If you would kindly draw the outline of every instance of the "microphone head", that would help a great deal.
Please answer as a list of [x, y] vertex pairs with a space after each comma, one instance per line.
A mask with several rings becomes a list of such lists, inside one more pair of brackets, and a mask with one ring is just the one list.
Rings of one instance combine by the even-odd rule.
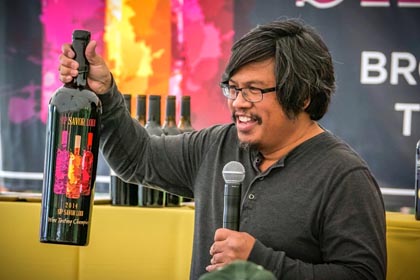
[[226, 184], [238, 184], [242, 183], [245, 177], [245, 169], [243, 165], [239, 162], [235, 161], [231, 161], [225, 165], [222, 172], [224, 180]]

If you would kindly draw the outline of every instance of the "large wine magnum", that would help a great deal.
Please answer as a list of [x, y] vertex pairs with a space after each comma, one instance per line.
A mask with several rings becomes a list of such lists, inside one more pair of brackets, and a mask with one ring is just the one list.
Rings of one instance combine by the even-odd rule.
[[50, 100], [47, 128], [42, 197], [40, 236], [40, 242], [87, 246], [89, 237], [91, 212], [92, 208], [98, 156], [100, 117], [102, 110], [101, 103], [97, 95], [88, 89], [87, 80], [89, 66], [85, 56], [85, 50], [90, 38], [90, 32], [82, 30], [73, 31], [72, 46], [76, 54], [75, 58], [79, 65], [79, 74], [73, 81], [58, 89]]

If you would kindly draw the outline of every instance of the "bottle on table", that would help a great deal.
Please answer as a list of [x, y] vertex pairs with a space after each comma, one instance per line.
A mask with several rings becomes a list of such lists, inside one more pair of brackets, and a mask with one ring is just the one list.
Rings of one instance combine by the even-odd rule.
[[181, 132], [181, 133], [194, 131], [194, 128], [192, 127], [191, 120], [191, 113], [190, 96], [183, 95], [181, 101], [181, 105], [180, 116], [178, 124], [178, 127]]
[[[164, 207], [166, 203], [166, 192], [158, 189], [157, 190], [158, 186], [153, 186], [151, 183], [139, 184], [139, 206], [144, 207]], [[145, 123], [145, 128], [150, 135], [155, 135], [160, 136], [164, 134], [161, 125], [161, 116], [160, 112], [161, 96], [157, 95], [148, 95], [148, 115], [146, 125]]]
[[144, 127], [146, 123], [146, 95], [137, 95], [136, 100], [136, 118], [139, 123]]
[[[166, 98], [166, 105], [165, 118], [164, 122], [162, 126], [162, 129], [165, 135], [177, 135], [181, 133], [177, 126], [175, 117], [176, 105], [176, 97], [174, 96], [168, 95]], [[182, 197], [172, 193], [166, 192], [166, 206], [171, 207], [181, 206], [183, 199]]]
[[[118, 206], [138, 206], [138, 195], [139, 189], [136, 184], [127, 183], [117, 176], [113, 170], [111, 170], [110, 175], [110, 187], [111, 201], [111, 205]], [[124, 94], [125, 105], [131, 116], [131, 94]]]
[[[186, 95], [183, 95], [181, 99], [181, 103], [180, 116], [178, 124], [178, 127], [182, 134], [183, 133], [195, 131], [194, 130], [193, 126], [192, 128], [191, 119], [191, 111], [190, 96]], [[181, 202], [193, 202], [193, 198], [183, 197], [183, 201]]]

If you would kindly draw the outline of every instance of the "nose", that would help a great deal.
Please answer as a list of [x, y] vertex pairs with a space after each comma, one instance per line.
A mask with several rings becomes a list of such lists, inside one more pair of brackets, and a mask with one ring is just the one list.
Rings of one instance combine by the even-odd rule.
[[246, 100], [243, 96], [243, 92], [241, 91], [239, 92], [238, 92], [235, 100], [233, 100], [232, 105], [235, 108], [248, 108], [252, 106], [252, 103]]

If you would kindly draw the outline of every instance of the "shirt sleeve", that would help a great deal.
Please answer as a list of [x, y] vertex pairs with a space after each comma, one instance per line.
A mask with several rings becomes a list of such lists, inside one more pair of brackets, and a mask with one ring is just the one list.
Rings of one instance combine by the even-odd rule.
[[101, 134], [100, 149], [105, 159], [114, 172], [124, 180], [131, 183], [146, 183], [183, 196], [192, 197], [194, 181], [198, 170], [205, 155], [209, 148], [220, 133], [222, 127], [216, 126], [208, 129], [176, 135], [164, 136], [150, 136], [146, 130], [126, 110], [123, 97], [114, 83], [110, 91], [100, 96], [103, 107], [103, 112], [101, 120]]

